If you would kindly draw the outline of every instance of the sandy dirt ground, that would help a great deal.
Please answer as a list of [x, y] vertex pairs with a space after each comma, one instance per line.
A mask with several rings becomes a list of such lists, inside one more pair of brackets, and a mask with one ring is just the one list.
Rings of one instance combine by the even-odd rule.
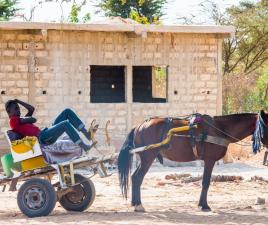
[[[202, 167], [184, 167], [170, 168], [159, 166], [155, 166], [150, 170], [145, 179], [142, 188], [142, 196], [143, 204], [146, 209], [146, 213], [135, 213], [129, 203], [129, 200], [126, 201], [121, 197], [118, 185], [117, 173], [107, 178], [102, 178], [96, 177], [92, 178], [96, 187], [97, 196], [94, 203], [89, 209], [82, 213], [66, 212], [58, 203], [50, 216], [29, 219], [19, 211], [16, 201], [16, 192], [0, 192], [0, 224], [6, 224], [10, 225], [21, 224], [44, 224], [48, 225], [57, 224], [79, 224], [103, 225], [144, 224], [148, 225], [153, 224], [161, 225], [178, 224], [230, 224], [234, 225], [239, 224], [268, 224], [268, 182], [256, 179], [252, 182], [250, 178], [256, 175], [268, 180], [268, 168], [261, 165], [262, 156], [248, 163], [238, 163], [223, 165], [217, 165], [214, 171], [214, 175], [230, 175], [243, 176], [245, 179], [229, 182], [212, 182], [208, 196], [208, 201], [212, 209], [212, 212], [203, 212], [198, 209], [197, 206], [201, 188], [201, 181], [184, 183], [182, 179], [167, 180], [165, 175], [188, 173], [195, 177], [202, 173]], [[257, 197], [265, 198], [266, 203], [261, 205], [255, 205]]]

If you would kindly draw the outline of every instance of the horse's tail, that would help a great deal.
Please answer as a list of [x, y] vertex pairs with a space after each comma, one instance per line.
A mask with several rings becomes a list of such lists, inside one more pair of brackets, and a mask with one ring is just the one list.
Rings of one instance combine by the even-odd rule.
[[128, 182], [129, 184], [128, 180], [131, 169], [132, 163], [132, 155], [130, 152], [130, 150], [134, 148], [134, 130], [136, 129], [132, 129], [130, 133], [128, 135], [120, 151], [118, 158], [118, 166], [119, 178], [120, 186], [122, 194], [125, 198], [127, 198]]

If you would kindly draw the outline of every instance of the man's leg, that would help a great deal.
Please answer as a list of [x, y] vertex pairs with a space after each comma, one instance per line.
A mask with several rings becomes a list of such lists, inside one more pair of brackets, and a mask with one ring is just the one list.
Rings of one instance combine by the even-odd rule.
[[58, 116], [55, 120], [53, 124], [54, 125], [66, 120], [68, 120], [72, 125], [74, 127], [79, 131], [80, 131], [85, 135], [88, 140], [91, 140], [91, 136], [89, 132], [86, 129], [84, 124], [80, 119], [75, 113], [75, 112], [68, 108], [64, 110], [58, 115]]
[[85, 144], [80, 137], [75, 129], [68, 120], [64, 120], [66, 121], [62, 121], [47, 129], [41, 132], [40, 138], [45, 144], [46, 142], [46, 140], [52, 140], [52, 143], [58, 139], [64, 132], [66, 132], [72, 141], [77, 144], [86, 151], [90, 149], [93, 145], [92, 144], [90, 145]]

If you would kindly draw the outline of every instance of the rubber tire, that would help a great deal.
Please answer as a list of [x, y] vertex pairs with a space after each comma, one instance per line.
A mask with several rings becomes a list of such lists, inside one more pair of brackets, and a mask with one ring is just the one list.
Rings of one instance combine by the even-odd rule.
[[[22, 213], [29, 217], [35, 217], [46, 216], [50, 214], [54, 208], [56, 203], [57, 199], [56, 193], [53, 186], [46, 180], [37, 178], [33, 178], [23, 183], [18, 192], [17, 197], [17, 203]], [[30, 187], [38, 187], [44, 192], [45, 196], [45, 202], [42, 208], [35, 210], [37, 209], [32, 209], [28, 207], [26, 202], [25, 201], [25, 195]]]
[[85, 194], [84, 198], [81, 202], [77, 203], [73, 203], [68, 197], [68, 194], [64, 195], [59, 201], [59, 202], [64, 209], [68, 211], [75, 211], [82, 212], [84, 211], [92, 205], [95, 199], [96, 194], [95, 187], [92, 181], [89, 179], [79, 174], [75, 174], [75, 182], [78, 183], [82, 182], [83, 183], [79, 184], [82, 188]]

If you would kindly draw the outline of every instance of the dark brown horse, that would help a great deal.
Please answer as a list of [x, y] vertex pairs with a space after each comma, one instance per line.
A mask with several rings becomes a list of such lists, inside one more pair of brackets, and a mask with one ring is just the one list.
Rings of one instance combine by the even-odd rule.
[[[205, 211], [209, 211], [210, 207], [207, 203], [207, 193], [209, 188], [211, 175], [215, 162], [220, 159], [226, 154], [228, 143], [238, 142], [248, 136], [253, 134], [254, 139], [253, 144], [256, 151], [260, 149], [261, 142], [267, 145], [268, 141], [268, 135], [266, 139], [264, 130], [268, 123], [268, 116], [262, 110], [260, 114], [246, 113], [212, 117], [205, 115], [201, 115], [201, 121], [197, 122], [197, 127], [187, 131], [180, 132], [173, 136], [169, 144], [161, 147], [144, 151], [138, 153], [140, 157], [140, 164], [132, 175], [132, 199], [131, 203], [135, 207], [135, 211], [144, 211], [141, 200], [140, 188], [145, 175], [149, 169], [156, 157], [161, 156], [173, 161], [180, 162], [187, 162], [196, 160], [201, 158], [204, 162], [204, 166], [201, 195], [198, 206]], [[121, 190], [123, 195], [127, 198], [128, 180], [131, 167], [132, 157], [131, 150], [135, 148], [161, 142], [165, 137], [169, 129], [182, 126], [189, 125], [191, 120], [175, 118], [170, 119], [164, 118], [151, 118], [130, 131], [120, 152], [118, 159], [118, 166]], [[209, 136], [212, 137], [212, 142], [207, 142], [205, 138]], [[204, 137], [203, 140], [199, 139], [196, 137]], [[221, 142], [227, 143], [223, 145]], [[194, 149], [198, 151], [196, 153]]]

